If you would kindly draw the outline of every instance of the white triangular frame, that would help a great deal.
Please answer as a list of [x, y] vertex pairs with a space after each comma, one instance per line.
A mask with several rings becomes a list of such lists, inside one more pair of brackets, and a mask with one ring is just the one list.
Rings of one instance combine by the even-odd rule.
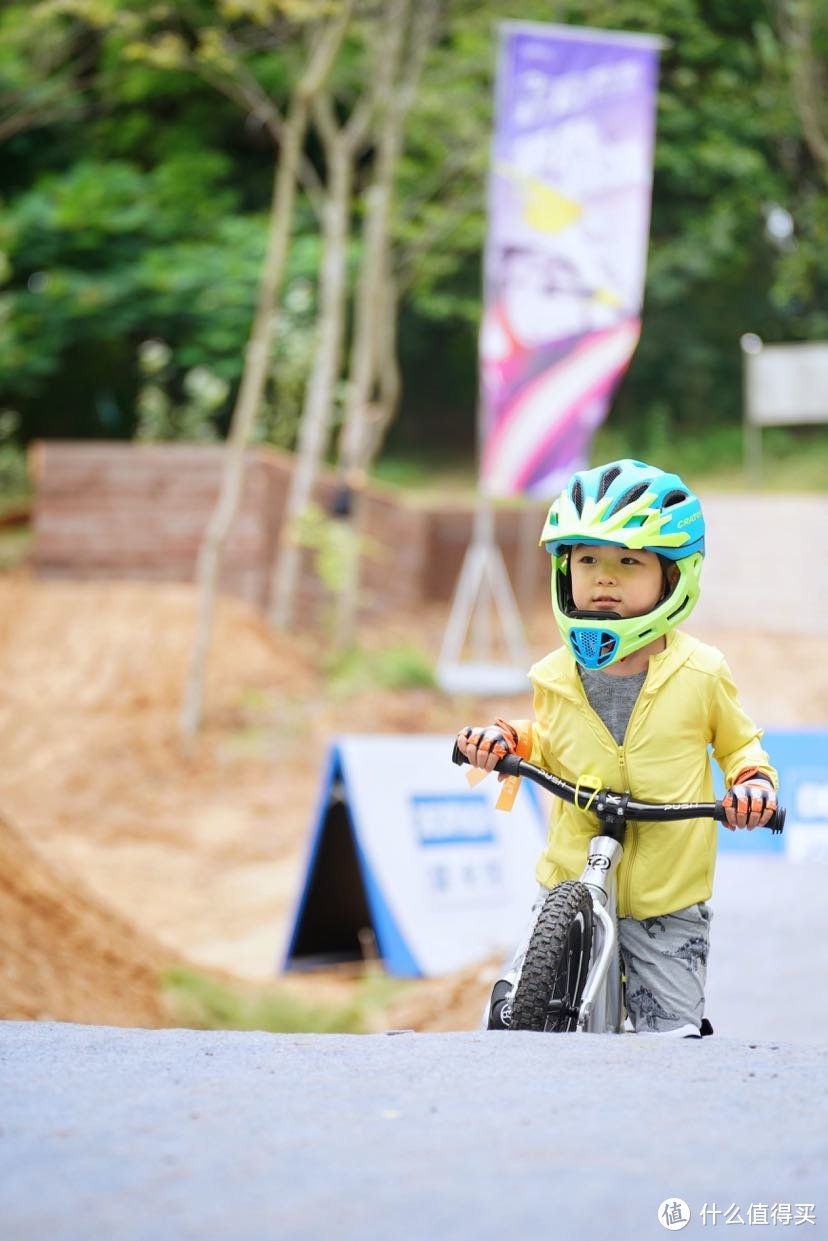
[[[437, 666], [437, 682], [446, 692], [494, 693], [517, 693], [528, 688], [527, 671], [530, 661], [529, 650], [515, 597], [502, 554], [494, 539], [494, 516], [491, 503], [482, 497], [476, 509], [473, 539], [465, 556], [450, 612]], [[481, 619], [479, 610], [489, 601], [500, 622], [508, 662], [496, 659], [490, 626]], [[476, 650], [474, 659], [464, 661], [462, 657], [467, 638], [475, 623]]]

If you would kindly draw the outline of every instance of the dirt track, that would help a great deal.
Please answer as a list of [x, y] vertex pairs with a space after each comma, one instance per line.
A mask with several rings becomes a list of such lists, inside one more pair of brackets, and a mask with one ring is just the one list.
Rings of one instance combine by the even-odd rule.
[[[206, 728], [190, 754], [181, 752], [176, 729], [184, 671], [193, 629], [194, 599], [189, 587], [130, 584], [51, 584], [9, 575], [0, 579], [0, 812], [20, 833], [0, 824], [0, 935], [15, 961], [36, 924], [44, 959], [58, 958], [76, 875], [88, 893], [71, 914], [90, 943], [98, 940], [109, 908], [136, 927], [134, 969], [150, 969], [160, 948], [250, 980], [270, 980], [296, 892], [325, 746], [335, 731], [454, 731], [461, 723], [499, 713], [524, 715], [529, 703], [522, 697], [494, 702], [447, 697], [430, 690], [367, 692], [336, 698], [319, 669], [323, 649], [307, 639], [275, 640], [256, 611], [232, 600], [221, 601], [208, 683]], [[778, 664], [780, 639], [771, 635], [701, 634], [725, 648], [749, 711], [768, 725], [823, 724], [828, 718], [828, 639], [786, 637], [784, 670]], [[83, 1012], [46, 976], [36, 996], [27, 993], [17, 966], [1, 965], [4, 999], [0, 1017], [45, 1014], [58, 1018], [118, 1022], [112, 995], [123, 993], [123, 977], [109, 956], [99, 962], [97, 1011], [89, 978]], [[474, 968], [456, 979], [423, 984], [399, 1023], [423, 1029], [468, 1029], [476, 1023], [489, 974]], [[446, 618], [437, 611], [371, 631], [372, 643], [415, 642], [436, 655]], [[543, 653], [553, 626], [546, 611], [530, 619], [533, 656]], [[113, 920], [107, 943], [121, 943], [126, 970], [129, 932]], [[33, 924], [26, 906], [47, 882], [50, 894]], [[148, 1004], [145, 1021], [124, 1016], [137, 1024], [157, 1024], [158, 1009]], [[61, 879], [43, 878], [52, 862]]]

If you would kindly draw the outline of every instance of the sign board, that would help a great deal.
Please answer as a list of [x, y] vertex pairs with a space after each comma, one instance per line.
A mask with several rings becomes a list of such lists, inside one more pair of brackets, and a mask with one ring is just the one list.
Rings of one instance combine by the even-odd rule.
[[431, 976], [450, 972], [492, 954], [509, 953], [525, 929], [536, 889], [535, 866], [546, 837], [546, 816], [532, 787], [525, 780], [512, 813], [502, 813], [493, 807], [501, 787], [494, 776], [471, 789], [462, 770], [451, 763], [453, 736], [348, 735], [340, 738], [331, 746], [308, 850], [303, 887], [293, 916], [284, 963], [285, 970], [314, 968], [363, 957], [364, 930], [373, 932], [380, 957], [390, 973], [400, 976]]
[[745, 360], [746, 416], [752, 423], [762, 426], [828, 422], [828, 343], [765, 344], [756, 336], [747, 336], [742, 343]]
[[767, 345], [754, 333], [745, 333], [740, 341], [743, 358], [743, 438], [745, 466], [753, 481], [758, 481], [762, 467], [762, 428], [768, 426], [828, 422], [828, 343], [814, 342]]
[[[762, 743], [780, 776], [780, 799], [787, 809], [786, 825], [782, 835], [775, 835], [765, 829], [733, 832], [719, 825], [719, 848], [727, 851], [776, 853], [794, 862], [828, 861], [828, 730], [813, 729], [804, 731], [765, 731]], [[722, 797], [724, 790], [721, 776], [714, 764], [716, 796]]]

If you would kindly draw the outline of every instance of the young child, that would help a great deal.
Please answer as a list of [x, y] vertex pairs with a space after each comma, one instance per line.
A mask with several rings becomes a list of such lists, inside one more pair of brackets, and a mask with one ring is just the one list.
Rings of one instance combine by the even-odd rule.
[[[704, 521], [699, 501], [677, 476], [638, 461], [622, 460], [575, 474], [550, 510], [540, 541], [552, 557], [552, 605], [565, 644], [533, 666], [529, 674], [534, 690], [534, 719], [463, 728], [456, 742], [471, 764], [489, 771], [510, 751], [576, 784], [580, 780], [628, 791], [638, 800], [658, 802], [710, 801], [714, 798], [708, 743], [725, 776], [727, 827], [752, 829], [768, 821], [776, 806], [777, 776], [760, 743], [761, 733], [742, 708], [728, 667], [720, 651], [676, 630], [697, 603], [704, 548]], [[718, 827], [711, 819], [669, 823], [630, 823], [617, 873], [619, 945], [626, 980], [625, 1005], [634, 1030], [698, 1038], [702, 1027], [711, 897]], [[535, 871], [541, 887], [528, 932], [505, 978], [496, 985], [489, 1011], [488, 1028], [504, 1028], [501, 1013], [519, 979], [524, 951], [547, 889], [582, 874], [595, 817], [554, 798], [548, 842]]]

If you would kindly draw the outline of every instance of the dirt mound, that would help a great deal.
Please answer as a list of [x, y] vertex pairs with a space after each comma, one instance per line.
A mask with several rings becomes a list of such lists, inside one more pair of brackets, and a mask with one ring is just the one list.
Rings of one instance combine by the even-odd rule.
[[0, 1019], [43, 1019], [124, 1026], [154, 1027], [168, 1024], [159, 996], [158, 972], [171, 963], [170, 954], [88, 893], [77, 877], [55, 866], [11, 824], [0, 819]]

